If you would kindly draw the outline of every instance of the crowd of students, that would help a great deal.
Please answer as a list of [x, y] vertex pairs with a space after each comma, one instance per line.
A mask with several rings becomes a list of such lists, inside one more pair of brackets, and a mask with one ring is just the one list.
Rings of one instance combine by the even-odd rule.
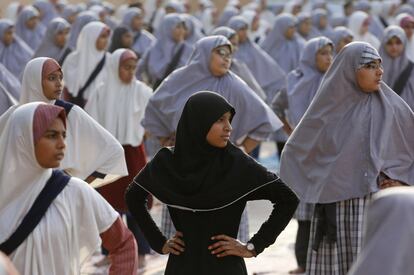
[[[273, 4], [261, 0], [242, 5], [236, 0], [229, 0], [221, 13], [210, 0], [200, 0], [196, 11], [191, 12], [189, 3], [183, 0], [138, 2], [119, 6], [96, 0], [74, 5], [57, 0], [35, 0], [30, 6], [13, 1], [3, 13], [0, 24], [0, 247], [21, 274], [78, 274], [94, 253], [105, 255], [110, 261], [109, 274], [134, 274], [145, 266], [145, 257], [152, 249], [161, 254], [170, 254], [165, 274], [248, 274], [242, 258], [256, 256], [273, 243], [293, 216], [299, 223], [294, 253], [299, 266], [289, 274], [410, 274], [414, 272], [407, 247], [413, 229], [397, 224], [407, 222], [414, 181], [414, 71], [414, 3], [410, 1], [345, 1], [339, 14], [327, 1], [294, 0]], [[275, 204], [272, 213], [255, 235], [249, 233], [246, 201], [266, 199]], [[261, 144], [270, 140], [277, 145], [280, 162], [280, 176], [269, 171], [256, 161]], [[154, 197], [164, 204], [160, 229], [156, 226], [149, 213]], [[390, 220], [379, 220], [386, 203], [393, 204]], [[400, 230], [401, 248], [387, 241], [395, 230]], [[381, 265], [370, 266], [377, 260], [372, 253], [381, 259]], [[386, 249], [399, 257], [387, 257]], [[7, 266], [0, 260], [0, 271]]]

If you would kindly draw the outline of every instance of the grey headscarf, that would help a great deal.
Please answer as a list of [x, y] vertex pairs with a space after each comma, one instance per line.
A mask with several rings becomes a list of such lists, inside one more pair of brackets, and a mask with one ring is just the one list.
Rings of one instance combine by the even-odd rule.
[[4, 113], [12, 106], [17, 104], [17, 99], [13, 97], [9, 91], [8, 91], [4, 86], [0, 81], [0, 116]]
[[[313, 10], [311, 14], [312, 22], [313, 26], [315, 27], [320, 34], [321, 36], [325, 36], [331, 39], [333, 30], [332, 28], [329, 24], [328, 17], [328, 12], [324, 9], [318, 8], [314, 10]], [[328, 25], [323, 29], [320, 28], [320, 19], [324, 17], [325, 17], [328, 23]]]
[[[237, 75], [246, 82], [246, 83], [261, 99], [266, 101], [267, 96], [258, 83], [254, 77], [252, 73], [246, 64], [242, 61], [237, 59], [238, 58], [233, 57], [231, 65], [230, 70]], [[213, 30], [212, 35], [221, 35], [225, 36], [229, 40], [238, 33], [234, 30], [230, 28], [222, 26], [217, 28]], [[238, 49], [233, 49], [236, 50]]]
[[325, 37], [319, 37], [311, 39], [307, 42], [301, 56], [298, 68], [288, 74], [288, 81], [287, 91], [289, 106], [288, 115], [289, 121], [293, 126], [297, 125], [307, 109], [315, 95], [324, 74], [316, 68], [316, 55], [318, 51], [327, 45], [331, 45], [333, 50], [333, 45], [332, 41]]
[[69, 21], [69, 19], [70, 17], [79, 13], [79, 9], [76, 5], [68, 4], [67, 6], [66, 4], [63, 10], [61, 15], [65, 20]]
[[36, 0], [33, 2], [33, 6], [39, 10], [40, 10], [42, 14], [41, 23], [45, 26], [47, 26], [51, 20], [57, 17], [58, 15], [57, 11], [55, 7], [50, 1], [46, 0]]
[[334, 28], [332, 36], [332, 42], [334, 43], [335, 49], [334, 49], [335, 51], [340, 41], [345, 38], [350, 36], [353, 37], [353, 32], [349, 29], [343, 26], [339, 26]]
[[362, 249], [356, 261], [353, 265], [348, 274], [349, 275], [384, 274], [401, 275], [414, 274], [414, 262], [412, 258], [412, 249], [414, 245], [414, 217], [413, 213], [414, 205], [414, 187], [394, 187], [378, 192], [374, 197], [367, 210]]
[[18, 99], [20, 98], [21, 84], [19, 80], [0, 62], [0, 82], [4, 87], [11, 95], [13, 98]]
[[275, 23], [272, 30], [268, 34], [261, 46], [279, 65], [286, 73], [288, 73], [297, 67], [299, 63], [299, 58], [304, 46], [305, 40], [295, 33], [293, 38], [289, 40], [285, 37], [285, 33], [288, 28], [296, 25], [296, 18], [290, 14], [284, 13], [277, 16]]
[[315, 203], [328, 203], [341, 201], [353, 198], [359, 198], [379, 190], [377, 180], [381, 171], [392, 179], [398, 180], [410, 185], [414, 184], [414, 118], [414, 114], [404, 101], [383, 82], [377, 92], [368, 93], [362, 92], [357, 83], [356, 72], [361, 63], [366, 62], [365, 57], [379, 56], [375, 49], [369, 44], [364, 42], [352, 42], [344, 47], [342, 51], [337, 55], [322, 81], [313, 101], [286, 144], [281, 159], [281, 177], [298, 195], [304, 202]]
[[181, 47], [184, 47], [179, 61], [176, 68], [178, 68], [185, 65], [192, 51], [191, 47], [185, 42], [178, 43], [173, 40], [172, 35], [173, 29], [183, 22], [184, 24], [184, 20], [182, 16], [176, 13], [166, 14], [161, 23], [158, 31], [160, 35], [154, 45], [147, 51], [142, 60], [143, 69], [152, 80], [162, 79], [168, 66], [172, 59]]
[[26, 64], [33, 56], [33, 51], [21, 38], [14, 34], [14, 41], [10, 45], [6, 46], [3, 42], [3, 35], [9, 28], [14, 27], [14, 23], [10, 20], [6, 19], [0, 19], [0, 62], [16, 77], [20, 79], [20, 76], [23, 71]]
[[39, 16], [39, 12], [35, 7], [31, 6], [25, 6], [18, 16], [16, 24], [16, 33], [20, 38], [24, 40], [31, 49], [36, 50], [40, 44], [46, 31], [46, 27], [39, 21], [34, 29], [27, 29], [26, 22], [30, 19], [34, 17]]
[[[255, 43], [247, 39], [244, 43], [240, 43], [234, 57], [246, 64], [259, 84], [266, 94], [266, 102], [270, 102], [279, 90], [286, 88], [286, 75], [282, 68], [278, 64], [274, 59]], [[236, 31], [237, 31], [248, 26], [248, 22], [241, 16], [236, 16], [229, 20], [229, 27]]]
[[127, 9], [126, 10], [122, 18], [121, 24], [127, 26], [131, 28], [132, 21], [134, 17], [138, 16], [140, 17], [144, 16], [142, 10], [139, 8], [135, 7], [131, 7]]
[[67, 43], [66, 48], [68, 48], [72, 51], [76, 49], [77, 40], [79, 35], [79, 34], [84, 26], [91, 22], [98, 21], [99, 21], [99, 19], [95, 12], [89, 11], [84, 11], [79, 13], [76, 19], [71, 28], [71, 29]]
[[145, 54], [148, 49], [156, 42], [156, 38], [150, 33], [146, 30], [142, 29], [138, 31], [132, 29], [131, 24], [132, 26], [132, 21], [135, 16], [140, 16], [138, 17], [144, 16], [141, 9], [134, 7], [127, 9], [122, 19], [122, 24], [129, 28], [133, 34], [134, 38], [134, 42], [133, 43], [132, 48], [141, 58]]
[[233, 143], [247, 135], [252, 138], [259, 140], [267, 139], [271, 133], [281, 127], [281, 123], [271, 110], [240, 78], [230, 71], [223, 76], [219, 77], [213, 76], [210, 71], [209, 67], [212, 50], [220, 46], [227, 46], [231, 48], [231, 43], [223, 36], [210, 36], [201, 39], [195, 44], [194, 51], [187, 65], [182, 68], [176, 70], [163, 81], [150, 100], [145, 111], [145, 117], [142, 124], [153, 136], [160, 137], [170, 136], [176, 129], [184, 104], [191, 95], [199, 91], [207, 90], [216, 92], [226, 98], [239, 112], [240, 116], [235, 116], [232, 124], [233, 130], [231, 138]]
[[223, 11], [218, 21], [217, 25], [218, 27], [227, 25], [229, 20], [240, 13], [239, 9], [233, 6], [227, 6]]
[[52, 58], [56, 60], [60, 60], [64, 52], [65, 47], [61, 48], [55, 45], [55, 36], [60, 32], [65, 30], [70, 29], [70, 24], [64, 19], [59, 17], [52, 20], [48, 23], [46, 34], [42, 42], [39, 47], [35, 52], [34, 57], [48, 57]]
[[[401, 27], [397, 26], [390, 26], [385, 29], [379, 52], [383, 60], [382, 65], [383, 63], [384, 70], [383, 81], [388, 85], [393, 88], [397, 83], [397, 81], [402, 72], [406, 69], [408, 65], [411, 61], [407, 57], [406, 53], [407, 39], [406, 35], [404, 31]], [[400, 95], [414, 111], [414, 69], [410, 75], [406, 84]], [[391, 58], [388, 54], [385, 49], [385, 45], [392, 37], [396, 37], [404, 44], [404, 49], [400, 56], [396, 58]]]
[[199, 19], [189, 14], [182, 14], [181, 16], [184, 18], [185, 24], [187, 31], [188, 35], [186, 39], [186, 42], [190, 45], [192, 45], [197, 42], [200, 38], [204, 37], [204, 35], [202, 32], [203, 27], [202, 24]]
[[301, 25], [302, 24], [307, 20], [311, 20], [311, 14], [308, 12], [300, 12], [296, 17], [297, 21], [297, 25], [298, 33], [303, 39], [307, 41], [308, 40], [315, 37], [320, 35], [318, 31], [317, 32], [313, 26], [312, 25], [311, 29], [307, 35], [301, 34], [303, 33], [299, 33], [299, 29]]

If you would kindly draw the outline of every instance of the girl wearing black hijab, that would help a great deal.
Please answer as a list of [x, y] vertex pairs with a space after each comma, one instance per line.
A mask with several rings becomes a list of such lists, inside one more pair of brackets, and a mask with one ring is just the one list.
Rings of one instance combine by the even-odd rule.
[[[171, 254], [165, 271], [166, 275], [207, 274], [248, 274], [243, 258], [256, 256], [273, 243], [292, 217], [298, 202], [296, 195], [274, 174], [267, 170], [229, 141], [232, 128], [230, 124], [236, 112], [225, 98], [213, 92], [198, 92], [190, 97], [186, 103], [177, 127], [175, 147], [163, 147], [136, 177], [129, 187], [126, 194], [127, 205], [153, 249], [161, 254]], [[272, 213], [256, 234], [245, 245], [236, 239], [241, 216], [248, 200], [270, 200], [274, 205]], [[177, 234], [168, 241], [162, 234], [149, 214], [145, 206], [148, 193], [152, 194], [167, 205], [173, 222], [177, 230]]]

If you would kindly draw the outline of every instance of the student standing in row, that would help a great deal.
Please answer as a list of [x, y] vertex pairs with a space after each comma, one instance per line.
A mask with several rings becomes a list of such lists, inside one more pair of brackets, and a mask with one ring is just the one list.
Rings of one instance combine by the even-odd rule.
[[382, 188], [393, 186], [414, 184], [414, 134], [411, 130], [414, 126], [414, 114], [405, 102], [381, 80], [383, 73], [380, 54], [370, 44], [361, 42], [352, 42], [342, 49], [327, 72], [313, 101], [287, 143], [281, 159], [281, 177], [298, 195], [302, 201], [309, 203], [317, 203], [312, 222], [308, 254], [307, 273], [312, 274], [346, 274], [360, 252], [365, 209], [373, 193]]

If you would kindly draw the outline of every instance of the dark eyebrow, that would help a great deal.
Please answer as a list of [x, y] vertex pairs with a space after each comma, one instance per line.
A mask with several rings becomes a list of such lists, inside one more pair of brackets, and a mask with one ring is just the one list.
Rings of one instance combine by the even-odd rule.
[[66, 133], [66, 130], [61, 131], [57, 130], [46, 130], [45, 134], [57, 134], [61, 132], [62, 133]]

